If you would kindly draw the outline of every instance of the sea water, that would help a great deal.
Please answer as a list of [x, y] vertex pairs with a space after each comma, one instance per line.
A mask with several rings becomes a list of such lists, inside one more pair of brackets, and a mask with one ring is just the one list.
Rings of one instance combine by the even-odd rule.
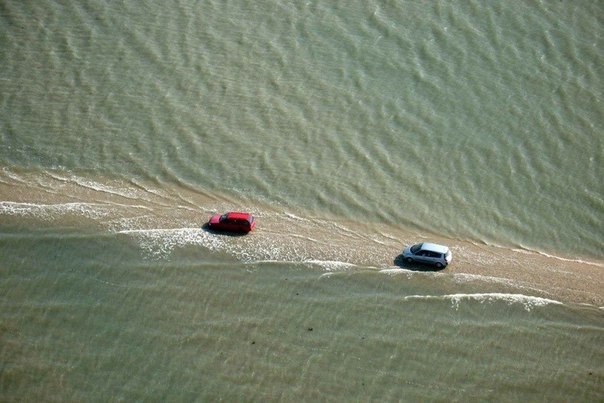
[[[156, 1], [123, 3], [88, 1], [66, 4], [43, 0], [36, 2], [4, 1], [0, 6], [0, 142], [1, 400], [51, 400], [290, 401], [531, 400], [599, 401], [604, 398], [603, 241], [602, 132], [602, 8], [601, 2], [379, 2]], [[450, 245], [454, 264], [438, 272], [402, 264], [397, 257], [404, 245], [426, 240]], [[213, 234], [201, 228], [212, 213], [235, 209], [254, 212], [258, 228], [248, 236]]]

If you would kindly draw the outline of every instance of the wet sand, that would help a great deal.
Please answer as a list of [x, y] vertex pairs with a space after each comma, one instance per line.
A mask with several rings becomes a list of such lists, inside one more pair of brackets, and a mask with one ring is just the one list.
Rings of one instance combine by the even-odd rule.
[[[65, 177], [16, 175], [0, 175], [0, 215], [5, 224], [18, 224], [24, 227], [41, 225], [49, 228], [70, 226], [109, 232], [140, 235], [146, 251], [161, 251], [153, 256], [168, 259], [171, 248], [189, 244], [213, 248], [245, 261], [274, 260], [288, 262], [331, 262], [333, 267], [359, 266], [373, 270], [399, 269], [412, 275], [422, 273], [436, 276], [451, 276], [458, 283], [474, 283], [487, 292], [509, 292], [542, 297], [569, 303], [581, 303], [604, 307], [604, 262], [591, 258], [576, 259], [517, 248], [448, 239], [416, 231], [383, 224], [368, 224], [327, 217], [312, 217], [306, 213], [283, 208], [279, 211], [261, 205], [229, 200], [219, 195], [205, 194], [178, 186], [170, 188], [165, 184], [154, 188], [148, 185], [105, 180], [101, 181], [84, 180]], [[243, 208], [253, 211], [258, 219], [257, 229], [247, 237], [223, 237], [205, 232], [202, 227], [210, 213]], [[442, 271], [431, 271], [426, 267], [402, 264], [397, 257], [405, 245], [428, 240], [445, 244], [452, 249], [454, 262]]]

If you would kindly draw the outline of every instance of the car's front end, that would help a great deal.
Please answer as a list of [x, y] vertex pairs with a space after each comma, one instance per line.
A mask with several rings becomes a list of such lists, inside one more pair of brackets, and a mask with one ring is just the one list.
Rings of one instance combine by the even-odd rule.
[[221, 215], [219, 214], [215, 214], [211, 216], [208, 222], [208, 227], [210, 228], [214, 228], [219, 225], [221, 217]]

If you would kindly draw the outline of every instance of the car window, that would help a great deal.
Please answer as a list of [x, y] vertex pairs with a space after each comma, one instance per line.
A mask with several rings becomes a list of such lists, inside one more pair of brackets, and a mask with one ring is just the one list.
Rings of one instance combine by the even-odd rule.
[[411, 252], [415, 254], [419, 254], [418, 252], [420, 251], [421, 245], [422, 244], [415, 244], [417, 245], [413, 245], [410, 249]]

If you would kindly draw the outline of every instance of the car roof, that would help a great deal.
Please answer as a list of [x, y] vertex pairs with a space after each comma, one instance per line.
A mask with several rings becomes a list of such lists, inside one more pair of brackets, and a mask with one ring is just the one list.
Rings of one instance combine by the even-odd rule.
[[250, 213], [244, 212], [228, 212], [227, 214], [227, 218], [236, 220], [239, 219], [244, 220], [248, 220], [250, 219], [252, 215]]
[[423, 250], [427, 250], [439, 253], [446, 253], [449, 251], [448, 247], [434, 243], [424, 242], [422, 245], [421, 249]]

